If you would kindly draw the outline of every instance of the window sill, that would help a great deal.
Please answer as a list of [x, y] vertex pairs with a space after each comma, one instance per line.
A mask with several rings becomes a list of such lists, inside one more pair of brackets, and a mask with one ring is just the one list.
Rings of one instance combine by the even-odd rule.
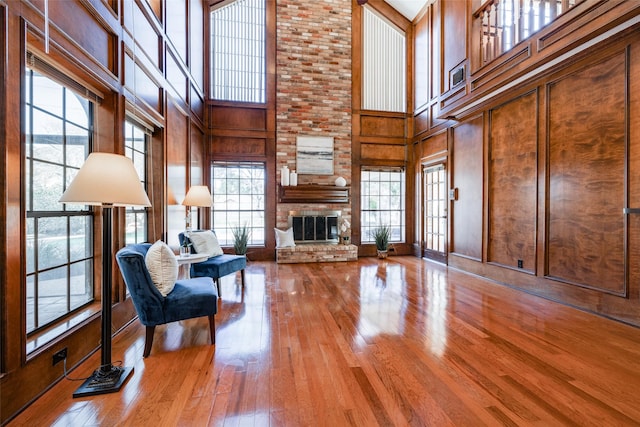
[[70, 331], [79, 325], [100, 312], [101, 308], [100, 302], [95, 302], [86, 306], [82, 309], [70, 315], [59, 322], [43, 330], [38, 332], [27, 338], [26, 351], [28, 357], [42, 347], [62, 336], [66, 335]]

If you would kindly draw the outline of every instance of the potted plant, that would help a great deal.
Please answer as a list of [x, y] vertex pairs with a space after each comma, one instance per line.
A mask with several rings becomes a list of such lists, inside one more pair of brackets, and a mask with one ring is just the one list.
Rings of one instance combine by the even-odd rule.
[[233, 244], [236, 255], [246, 255], [247, 251], [249, 237], [251, 231], [247, 224], [245, 224], [236, 226], [232, 228], [232, 232], [234, 240]]
[[381, 225], [372, 230], [372, 234], [375, 241], [377, 252], [379, 258], [383, 259], [387, 257], [390, 237], [391, 233], [391, 228], [387, 225]]

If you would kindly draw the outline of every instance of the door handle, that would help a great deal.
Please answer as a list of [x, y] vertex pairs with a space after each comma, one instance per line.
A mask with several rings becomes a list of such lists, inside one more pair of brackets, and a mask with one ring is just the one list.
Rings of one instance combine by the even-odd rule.
[[623, 208], [623, 214], [640, 214], [640, 208]]

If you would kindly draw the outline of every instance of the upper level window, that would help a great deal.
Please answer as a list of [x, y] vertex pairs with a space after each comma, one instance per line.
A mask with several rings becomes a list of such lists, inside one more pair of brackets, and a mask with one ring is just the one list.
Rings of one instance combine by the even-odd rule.
[[58, 82], [66, 79], [55, 80], [27, 67], [25, 79], [24, 127], [25, 131], [26, 274], [26, 330], [28, 335], [47, 326], [93, 300], [93, 264], [92, 213], [88, 206], [59, 203], [59, 199], [84, 162], [90, 150], [93, 104]]
[[362, 73], [363, 109], [393, 112], [406, 112], [406, 35], [386, 19], [375, 12], [372, 8], [365, 5], [363, 15], [363, 68]]
[[405, 238], [405, 174], [401, 168], [387, 169], [368, 168], [363, 167], [361, 174], [361, 235], [362, 243], [374, 243], [373, 230], [379, 226], [388, 226], [391, 230], [390, 242], [403, 242]]
[[[125, 121], [125, 155], [131, 159], [144, 188], [147, 189], [147, 155], [148, 135], [142, 127], [130, 121]], [[147, 242], [147, 211], [145, 207], [127, 207], [126, 212], [125, 240], [126, 244]]]
[[211, 97], [216, 100], [260, 103], [264, 103], [266, 99], [265, 20], [265, 0], [236, 0], [231, 2], [224, 2], [212, 7], [210, 14]]

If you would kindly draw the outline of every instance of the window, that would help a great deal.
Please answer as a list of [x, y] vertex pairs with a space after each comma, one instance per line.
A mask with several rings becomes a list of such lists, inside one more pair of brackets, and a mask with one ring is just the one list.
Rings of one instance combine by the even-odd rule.
[[213, 194], [212, 227], [215, 231], [221, 245], [228, 246], [233, 244], [232, 228], [246, 224], [250, 230], [249, 246], [265, 246], [265, 167], [264, 163], [238, 162], [212, 162], [212, 184]]
[[362, 75], [363, 109], [393, 112], [405, 112], [406, 108], [406, 35], [392, 24], [369, 7], [365, 5], [363, 16], [363, 66]]
[[264, 103], [266, 98], [265, 19], [265, 0], [237, 0], [230, 3], [224, 1], [221, 6], [214, 6], [210, 12], [211, 80], [211, 98], [219, 100], [245, 102]]
[[372, 230], [381, 225], [388, 225], [391, 230], [390, 242], [403, 242], [405, 238], [405, 178], [403, 169], [375, 169], [364, 168], [361, 173], [361, 234], [363, 243], [371, 243], [375, 241], [372, 235]]
[[26, 328], [28, 334], [35, 332], [93, 300], [93, 264], [92, 213], [87, 206], [62, 204], [58, 201], [90, 152], [93, 104], [52, 79], [28, 67], [26, 71], [25, 108], [25, 184], [26, 219], [26, 298], [27, 311]]
[[[148, 135], [143, 128], [132, 122], [126, 120], [125, 125], [125, 153], [132, 161], [144, 188], [147, 189], [146, 173], [147, 169], [147, 151]], [[125, 244], [141, 243], [147, 241], [147, 212], [145, 207], [126, 207]]]

